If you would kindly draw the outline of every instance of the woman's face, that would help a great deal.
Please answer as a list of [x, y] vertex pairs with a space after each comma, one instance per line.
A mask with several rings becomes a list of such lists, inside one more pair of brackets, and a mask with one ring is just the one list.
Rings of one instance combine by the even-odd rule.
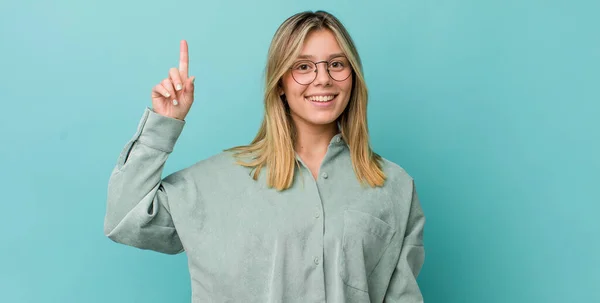
[[[299, 57], [295, 60], [292, 68], [283, 77], [282, 81], [283, 91], [290, 107], [292, 117], [296, 123], [300, 122], [304, 124], [315, 125], [326, 125], [334, 123], [344, 110], [349, 101], [352, 87], [352, 69], [331, 31], [327, 30], [319, 30], [309, 33], [305, 40]], [[332, 79], [327, 70], [329, 64], [330, 74], [337, 79]], [[316, 65], [317, 74], [313, 69]], [[329, 60], [330, 62], [316, 63]]]

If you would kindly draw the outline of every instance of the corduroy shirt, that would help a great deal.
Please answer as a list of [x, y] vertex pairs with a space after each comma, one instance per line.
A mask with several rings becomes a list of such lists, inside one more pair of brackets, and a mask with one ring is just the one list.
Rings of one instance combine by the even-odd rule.
[[163, 168], [185, 126], [185, 121], [163, 116], [146, 107], [134, 136], [123, 149], [109, 179], [104, 231], [109, 238], [118, 243], [168, 254], [187, 253], [192, 289], [192, 302], [328, 302], [332, 303], [369, 302], [424, 302], [416, 280], [424, 262], [423, 232], [425, 217], [418, 198], [413, 178], [400, 166], [384, 158], [383, 169], [387, 179], [383, 187], [373, 188], [360, 184], [353, 170], [348, 146], [339, 133], [332, 139], [320, 167], [318, 178], [314, 177], [298, 155], [293, 187], [280, 192], [266, 186], [266, 170], [262, 171], [258, 180], [252, 180], [250, 168], [236, 164], [231, 152], [222, 152], [163, 177]]

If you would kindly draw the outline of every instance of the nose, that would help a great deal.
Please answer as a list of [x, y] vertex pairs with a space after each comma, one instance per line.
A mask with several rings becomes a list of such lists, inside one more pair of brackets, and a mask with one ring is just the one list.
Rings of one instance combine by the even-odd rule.
[[327, 63], [325, 62], [319, 62], [325, 64], [316, 64], [316, 71], [315, 71], [317, 74], [315, 79], [313, 82], [314, 85], [324, 85], [326, 86], [331, 84], [331, 80], [332, 80], [328, 72], [327, 67]]

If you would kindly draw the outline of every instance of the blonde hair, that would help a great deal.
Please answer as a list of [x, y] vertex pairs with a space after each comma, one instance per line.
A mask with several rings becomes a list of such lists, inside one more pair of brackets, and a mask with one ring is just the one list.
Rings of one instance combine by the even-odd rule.
[[[357, 178], [363, 185], [367, 183], [371, 187], [382, 186], [386, 178], [381, 166], [382, 158], [370, 148], [367, 120], [367, 107], [368, 93], [362, 70], [362, 64], [352, 38], [339, 20], [329, 13], [322, 11], [311, 12], [305, 11], [291, 16], [282, 23], [274, 35], [268, 53], [265, 80], [264, 105], [265, 115], [259, 130], [251, 144], [227, 149], [225, 151], [234, 151], [239, 165], [254, 168], [253, 179], [257, 180], [262, 167], [268, 168], [267, 186], [282, 190], [289, 188], [293, 183], [295, 165], [299, 166], [294, 147], [295, 131], [294, 123], [289, 115], [289, 108], [279, 94], [280, 81], [301, 51], [306, 36], [311, 32], [317, 30], [330, 30], [350, 62], [353, 69], [353, 84], [349, 102], [346, 108], [337, 120], [342, 137], [349, 147], [353, 169]], [[241, 160], [249, 155], [253, 160], [247, 163]]]

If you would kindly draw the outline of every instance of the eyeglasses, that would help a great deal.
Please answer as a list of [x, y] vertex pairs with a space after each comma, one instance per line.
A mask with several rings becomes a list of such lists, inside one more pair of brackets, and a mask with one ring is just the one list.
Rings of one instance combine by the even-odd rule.
[[301, 60], [294, 63], [290, 69], [292, 70], [292, 76], [296, 82], [302, 85], [309, 85], [316, 79], [318, 72], [317, 65], [321, 63], [327, 63], [327, 72], [332, 79], [339, 82], [347, 79], [352, 74], [352, 69], [347, 58], [343, 57], [336, 57], [326, 61], [314, 62], [310, 60]]

